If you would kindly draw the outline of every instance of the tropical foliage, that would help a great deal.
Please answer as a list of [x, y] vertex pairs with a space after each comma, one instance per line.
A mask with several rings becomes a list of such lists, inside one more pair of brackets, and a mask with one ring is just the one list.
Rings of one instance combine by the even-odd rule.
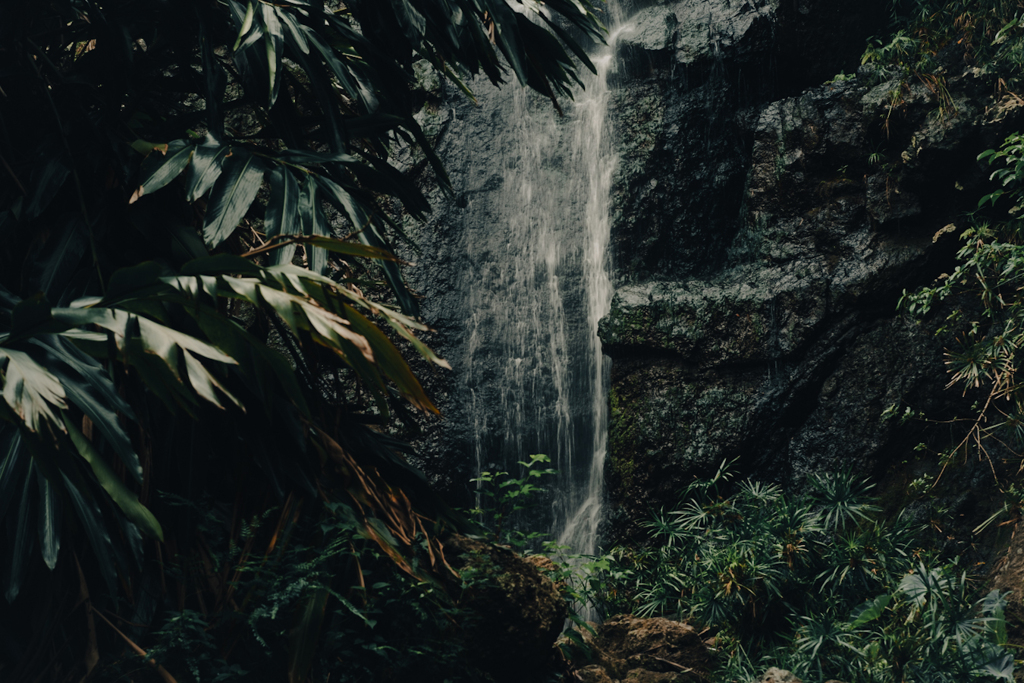
[[[887, 139], [892, 135], [892, 126], [906, 102], [906, 96], [914, 86], [923, 85], [931, 94], [939, 116], [948, 119], [957, 115], [958, 105], [949, 91], [948, 79], [971, 70], [971, 77], [990, 85], [994, 92], [1019, 100], [1024, 62], [1024, 29], [1020, 24], [1024, 5], [1018, 0], [892, 0], [892, 35], [872, 38], [861, 60], [873, 70], [876, 82], [888, 82], [889, 107], [881, 127]], [[879, 151], [872, 155], [871, 164], [882, 166], [891, 177], [898, 178], [905, 159], [893, 154], [888, 162], [883, 161], [886, 155]]]
[[1020, 13], [1024, 8], [1020, 0], [894, 0], [892, 5], [894, 33], [886, 39], [873, 38], [864, 54], [863, 62], [877, 64], [887, 76], [900, 76], [905, 79], [915, 78], [934, 88], [944, 88], [943, 61], [954, 55], [979, 68], [983, 74], [1001, 79], [999, 85], [1002, 89], [1016, 89], [1020, 84], [1020, 69], [1024, 62], [1024, 33], [1020, 26]]
[[[946, 362], [950, 375], [949, 388], [956, 387], [974, 400], [973, 413], [953, 420], [963, 425], [963, 436], [938, 454], [944, 468], [973, 455], [988, 463], [1007, 500], [994, 517], [979, 526], [979, 530], [1006, 512], [1013, 522], [1020, 518], [1022, 498], [1016, 478], [1024, 451], [1024, 395], [1017, 377], [1021, 349], [1024, 344], [1024, 303], [1019, 295], [1021, 266], [1024, 262], [1024, 221], [1019, 217], [1024, 203], [1024, 137], [1013, 133], [998, 150], [987, 150], [977, 157], [993, 166], [990, 178], [998, 187], [980, 199], [977, 210], [966, 218], [968, 226], [961, 235], [963, 242], [955, 269], [932, 286], [904, 295], [900, 306], [911, 315], [922, 319], [939, 307], [946, 313], [937, 333], [952, 335], [954, 345], [947, 349]], [[909, 406], [903, 417], [918, 416]]]
[[[409, 447], [387, 433], [390, 415], [436, 410], [404, 358], [410, 351], [446, 367], [415, 335], [426, 329], [390, 246], [404, 235], [382, 206], [392, 197], [414, 218], [430, 210], [422, 195], [391, 163], [399, 150], [414, 148], [426, 157], [444, 186], [444, 172], [414, 116], [417, 99], [413, 63], [420, 59], [463, 90], [473, 75], [501, 83], [508, 75], [558, 101], [577, 79], [573, 55], [590, 66], [574, 36], [600, 40], [600, 27], [587, 0], [445, 0], [240, 2], [236, 0], [61, 0], [50, 3], [6, 3], [0, 11], [0, 391], [0, 515], [3, 536], [0, 676], [5, 680], [74, 680], [103, 670], [110, 658], [134, 657], [142, 676], [189, 681], [263, 675], [255, 651], [286, 651], [285, 672], [263, 668], [264, 674], [301, 681], [324, 668], [316, 649], [357, 622], [369, 634], [375, 587], [363, 578], [384, 559], [413, 579], [400, 590], [440, 590], [447, 570], [439, 537], [443, 525], [459, 524], [405, 459]], [[156, 626], [162, 635], [155, 653], [143, 648]], [[279, 566], [278, 586], [256, 571]]]
[[805, 495], [785, 495], [778, 486], [748, 480], [736, 482], [726, 462], [713, 478], [691, 483], [674, 511], [655, 515], [647, 525], [651, 536], [646, 548], [613, 550], [614, 579], [605, 591], [607, 610], [614, 612], [629, 604], [638, 604], [641, 615], [664, 615], [697, 623], [715, 640], [722, 656], [718, 681], [752, 681], [769, 666], [784, 666], [805, 680], [839, 679], [853, 683], [1012, 680], [1013, 656], [1008, 651], [1002, 599], [996, 592], [977, 600], [971, 578], [958, 564], [941, 561], [931, 546], [927, 529], [902, 516], [887, 523], [871, 493], [872, 485], [848, 473], [814, 476]]
[[511, 546], [519, 552], [535, 552], [548, 546], [548, 534], [536, 531], [528, 531], [533, 525], [524, 520], [529, 510], [536, 508], [539, 503], [538, 498], [549, 490], [541, 484], [557, 471], [545, 465], [550, 465], [550, 458], [543, 454], [531, 454], [529, 460], [519, 461], [524, 477], [515, 477], [505, 471], [484, 471], [471, 481], [477, 485], [478, 507], [469, 511], [491, 535], [494, 541]]

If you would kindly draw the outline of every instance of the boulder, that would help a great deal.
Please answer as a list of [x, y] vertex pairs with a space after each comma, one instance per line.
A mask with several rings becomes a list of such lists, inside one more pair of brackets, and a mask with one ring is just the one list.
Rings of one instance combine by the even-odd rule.
[[445, 542], [446, 558], [468, 584], [458, 605], [471, 615], [462, 626], [462, 638], [476, 666], [491, 675], [497, 682], [531, 680], [539, 671], [554, 667], [554, 644], [560, 633], [568, 613], [567, 605], [553, 582], [533, 564], [507, 548], [460, 536], [454, 536]]
[[590, 657], [591, 664], [576, 671], [577, 679], [586, 683], [692, 683], [708, 680], [710, 657], [705, 644], [695, 629], [690, 625], [663, 618], [640, 618], [629, 615], [619, 615], [595, 627], [595, 634], [583, 633], [589, 651], [578, 654]]
[[797, 677], [789, 671], [774, 667], [770, 667], [759, 680], [759, 683], [802, 683], [801, 679]]

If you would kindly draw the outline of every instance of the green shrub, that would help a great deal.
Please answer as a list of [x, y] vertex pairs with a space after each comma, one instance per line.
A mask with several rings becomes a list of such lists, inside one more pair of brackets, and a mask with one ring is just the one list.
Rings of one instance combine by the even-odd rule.
[[[165, 577], [172, 588], [198, 572], [211, 582], [229, 578], [216, 603], [201, 603], [202, 609], [180, 609], [166, 602], [139, 644], [147, 651], [144, 658], [126, 646], [120, 655], [104, 661], [92, 678], [99, 683], [128, 680], [167, 683], [150, 660], [161, 666], [180, 683], [205, 683], [304, 680], [362, 683], [414, 680], [432, 683], [479, 681], [480, 673], [469, 664], [458, 634], [471, 627], [473, 616], [460, 608], [458, 598], [473, 582], [488, 579], [468, 571], [450, 585], [416, 579], [398, 570], [345, 505], [327, 505], [320, 515], [283, 515], [293, 523], [275, 525], [278, 509], [245, 523], [239, 538], [208, 536], [207, 555], [215, 574], [196, 566], [193, 558], [168, 562]], [[205, 510], [199, 526], [215, 530], [229, 525], [216, 508]], [[273, 552], [255, 551], [270, 540], [275, 541]], [[426, 538], [413, 539], [425, 546]]]
[[847, 473], [812, 476], [803, 494], [785, 495], [778, 486], [748, 480], [735, 482], [725, 463], [713, 478], [689, 485], [675, 510], [654, 515], [647, 525], [651, 542], [642, 549], [613, 551], [620, 561], [618, 585], [609, 602], [621, 607], [624, 594], [636, 602], [638, 615], [662, 615], [696, 622], [715, 634], [722, 654], [720, 680], [748, 681], [767, 665], [785, 665], [807, 681], [838, 678], [849, 683], [1011, 680], [1014, 659], [1007, 651], [1002, 599], [995, 593], [977, 601], [968, 577], [955, 563], [943, 562], [929, 548], [929, 530], [901, 515], [892, 521], [882, 517], [870, 483]]

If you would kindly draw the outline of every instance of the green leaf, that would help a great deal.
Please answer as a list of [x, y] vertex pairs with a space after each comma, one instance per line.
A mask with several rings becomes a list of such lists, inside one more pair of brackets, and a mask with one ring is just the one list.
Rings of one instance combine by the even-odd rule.
[[17, 498], [14, 492], [21, 481], [22, 472], [30, 457], [23, 450], [21, 429], [12, 424], [0, 423], [0, 521], [5, 517], [9, 503]]
[[248, 33], [252, 26], [254, 17], [254, 7], [252, 2], [248, 2], [247, 5], [244, 17], [235, 42], [232, 48], [232, 52], [237, 51], [242, 41], [244, 36]]
[[230, 148], [217, 144], [214, 140], [195, 147], [192, 162], [188, 167], [188, 171], [186, 179], [187, 190], [186, 197], [189, 202], [193, 202], [201, 197], [215, 184], [222, 172], [222, 163]]
[[312, 165], [341, 164], [351, 164], [362, 163], [356, 158], [348, 154], [340, 153], [318, 152], [306, 150], [290, 150], [281, 151], [278, 155], [278, 159], [284, 162], [304, 166]]
[[368, 113], [375, 111], [378, 107], [378, 100], [371, 87], [364, 82], [346, 63], [339, 59], [333, 48], [326, 43], [318, 33], [307, 27], [303, 26], [308, 42], [315, 47], [332, 73], [333, 73], [349, 96], [360, 102]]
[[45, 368], [24, 352], [0, 347], [0, 370], [4, 370], [4, 363], [6, 359], [6, 370], [4, 374], [3, 397], [5, 401], [30, 431], [38, 433], [44, 420], [59, 429], [61, 421], [53, 410], [66, 408], [64, 391], [59, 380]]
[[[410, 316], [415, 317], [419, 315], [419, 305], [416, 298], [405, 285], [404, 279], [397, 264], [386, 261], [380, 264], [384, 272], [385, 278], [398, 300], [403, 312]], [[371, 221], [367, 228], [358, 234], [360, 241], [378, 248], [387, 248], [386, 243], [376, 224]]]
[[14, 531], [13, 544], [9, 551], [10, 555], [10, 573], [5, 598], [12, 603], [19, 593], [24, 577], [33, 544], [33, 535], [30, 530], [32, 503], [33, 505], [32, 486], [33, 474], [35, 470], [34, 462], [30, 462], [30, 466], [22, 486], [18, 516]]
[[504, 0], [483, 0], [482, 4], [494, 20], [495, 34], [494, 38], [499, 48], [516, 74], [520, 83], [524, 85], [528, 84], [528, 72], [525, 60], [526, 56], [521, 46], [518, 34], [518, 23], [516, 15]]
[[138, 317], [139, 338], [145, 350], [164, 360], [173, 371], [177, 371], [172, 365], [171, 359], [175, 357], [172, 349], [179, 348], [186, 350], [203, 357], [222, 363], [233, 365], [238, 364], [235, 360], [218, 349], [192, 336], [154, 322], [146, 318]]
[[278, 16], [289, 36], [291, 45], [299, 49], [302, 54], [309, 54], [309, 45], [301, 28], [290, 13], [282, 11]]
[[277, 14], [278, 9], [268, 4], [261, 3], [262, 16], [264, 27], [264, 45], [266, 53], [266, 59], [268, 66], [268, 81], [269, 85], [268, 100], [268, 106], [272, 108], [280, 91], [280, 79], [276, 76], [280, 70], [281, 62], [283, 55], [283, 30]]
[[356, 199], [344, 188], [333, 180], [325, 176], [315, 176], [316, 182], [322, 190], [327, 200], [346, 216], [352, 224], [355, 230], [360, 231], [364, 230], [370, 223], [369, 214], [360, 201]]
[[304, 601], [295, 624], [291, 630], [289, 639], [290, 651], [288, 670], [288, 683], [302, 683], [307, 680], [307, 675], [316, 657], [321, 628], [330, 591], [325, 587], [319, 587], [312, 590]]
[[72, 442], [79, 453], [89, 464], [100, 485], [128, 518], [146, 535], [163, 541], [163, 532], [159, 523], [149, 510], [139, 502], [137, 495], [129, 490], [121, 480], [113, 471], [91, 443], [64, 414], [64, 423]]
[[415, 50], [421, 45], [426, 27], [426, 20], [420, 12], [416, 10], [408, 0], [397, 0], [393, 4], [395, 10], [395, 14], [406, 38]]
[[244, 412], [244, 407], [241, 402], [222, 385], [196, 357], [185, 351], [184, 356], [187, 375], [192, 387], [201, 397], [219, 408], [224, 409], [217, 396], [217, 390]]
[[225, 172], [218, 180], [211, 193], [204, 224], [204, 239], [212, 249], [230, 237], [252, 203], [260, 187], [263, 177], [263, 168], [256, 156], [244, 150], [233, 148], [231, 153], [225, 159]]
[[[300, 191], [298, 182], [291, 171], [277, 165], [269, 172], [267, 177], [271, 191], [264, 221], [266, 235], [271, 238], [281, 235], [302, 234], [302, 220], [298, 213]], [[270, 253], [270, 258], [273, 265], [291, 262], [295, 249], [294, 245], [287, 245]]]
[[90, 371], [92, 386], [83, 383], [82, 376], [74, 377], [61, 367], [62, 363], [53, 363], [50, 367], [52, 371], [60, 380], [65, 390], [67, 399], [84, 413], [93, 423], [124, 464], [128, 473], [138, 482], [142, 484], [143, 472], [138, 455], [133, 448], [129, 437], [120, 424], [117, 412], [112, 408], [121, 409], [126, 415], [131, 416], [130, 408], [119, 399], [110, 405], [100, 401], [94, 388], [96, 384], [105, 380], [109, 386], [104, 392], [116, 391], [106, 375], [94, 370]]
[[162, 151], [158, 146], [143, 162], [140, 174], [141, 183], [135, 198], [140, 197], [160, 189], [177, 177], [185, 170], [191, 160], [195, 148], [182, 140], [171, 141]]
[[1013, 672], [1015, 663], [1013, 654], [1003, 651], [984, 664], [983, 670], [984, 674], [991, 676], [999, 680], [1003, 680], [1011, 682], [1014, 680]]
[[314, 235], [310, 237], [301, 239], [302, 244], [309, 244], [324, 250], [353, 257], [383, 260], [388, 261], [398, 261], [398, 258], [386, 249], [358, 243], [348, 242], [332, 237]]
[[344, 165], [355, 174], [364, 189], [381, 194], [391, 195], [399, 199], [405, 208], [413, 218], [422, 219], [430, 212], [430, 204], [416, 187], [410, 187], [404, 176], [395, 169], [386, 163], [376, 161], [374, 167], [362, 162], [345, 162]]
[[[316, 246], [311, 240], [307, 245], [308, 268], [314, 273], [321, 275], [327, 274], [328, 264], [327, 253], [322, 249]], [[314, 219], [312, 226], [313, 237], [322, 239], [330, 237], [331, 228], [327, 221], [320, 201], [314, 202]]]
[[345, 305], [345, 318], [351, 323], [352, 329], [368, 340], [377, 364], [383, 374], [396, 383], [400, 392], [414, 405], [427, 412], [438, 413], [437, 409], [426, 395], [419, 382], [400, 353], [390, 340], [368, 319], [350, 306]]
[[60, 547], [60, 500], [51, 482], [36, 468], [36, 479], [38, 484], [40, 500], [38, 522], [38, 534], [44, 562], [51, 571], [55, 568]]
[[852, 620], [851, 628], [858, 628], [878, 618], [884, 611], [890, 602], [892, 598], [891, 594], [886, 593], [866, 601], [856, 609], [851, 615]]
[[79, 337], [89, 334], [100, 335], [105, 340], [106, 336], [99, 332], [89, 333], [79, 330], [72, 330], [57, 337], [43, 337], [33, 341], [46, 348], [88, 383], [93, 390], [99, 394], [106, 406], [125, 415], [129, 420], [135, 420], [132, 409], [119, 394], [104, 367], [81, 351], [77, 346], [63, 338], [74, 334]]
[[87, 498], [68, 478], [62, 471], [61, 475], [69, 498], [80, 522], [81, 528], [88, 540], [110, 595], [116, 595], [116, 584], [117, 574], [112, 555], [113, 548], [108, 531], [101, 512], [94, 500]]
[[[264, 404], [271, 405], [273, 396], [281, 389], [305, 416], [309, 411], [294, 372], [284, 357], [274, 349], [259, 341], [234, 322], [205, 307], [190, 307], [189, 311], [209, 340], [223, 349], [243, 365], [241, 377], [253, 379], [258, 385], [253, 392], [263, 395]], [[277, 385], [271, 381], [271, 377], [277, 377]]]
[[215, 361], [232, 365], [236, 364], [235, 360], [214, 347], [194, 337], [141, 316], [134, 315], [122, 310], [98, 307], [84, 308], [54, 309], [54, 318], [71, 326], [96, 325], [113, 333], [118, 350], [123, 351], [131, 363], [142, 362], [139, 353], [160, 359], [164, 365], [175, 377], [179, 377], [180, 353], [182, 349]]

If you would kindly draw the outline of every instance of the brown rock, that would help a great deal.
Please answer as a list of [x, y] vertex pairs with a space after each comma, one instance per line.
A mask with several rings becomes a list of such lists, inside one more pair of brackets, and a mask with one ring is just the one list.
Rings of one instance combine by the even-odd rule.
[[575, 671], [576, 680], [582, 683], [616, 683], [608, 675], [604, 668], [598, 665], [591, 665]]
[[623, 683], [683, 683], [692, 679], [684, 677], [679, 674], [664, 672], [654, 672], [642, 669], [634, 669], [629, 672]]
[[529, 555], [522, 559], [536, 568], [543, 574], [553, 581], [556, 588], [560, 591], [564, 588], [564, 581], [560, 581], [555, 579], [560, 573], [560, 568], [555, 562], [548, 557], [541, 555]]
[[592, 645], [597, 663], [608, 672], [609, 678], [638, 683], [680, 683], [706, 680], [710, 658], [705, 645], [694, 628], [686, 624], [662, 618], [645, 619], [623, 615], [608, 620], [599, 626]]

